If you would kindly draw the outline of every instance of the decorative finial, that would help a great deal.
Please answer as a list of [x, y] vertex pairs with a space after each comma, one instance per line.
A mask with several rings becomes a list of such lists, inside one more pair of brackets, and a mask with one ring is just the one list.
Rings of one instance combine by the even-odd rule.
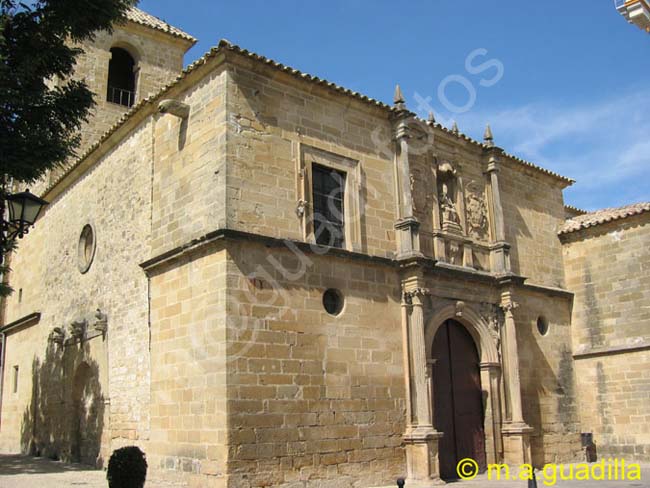
[[452, 133], [456, 134], [457, 136], [459, 133], [459, 129], [456, 121], [454, 121], [453, 123], [452, 130], [451, 128]]
[[428, 115], [428, 117], [427, 124], [431, 126], [435, 125], [435, 119], [434, 112], [432, 111], [430, 111]]
[[493, 135], [489, 124], [488, 124], [485, 131], [484, 136], [484, 144], [489, 147], [493, 147], [494, 145]]
[[405, 102], [405, 100], [400, 87], [398, 83], [395, 88], [394, 97], [394, 104], [397, 105], [403, 105]]

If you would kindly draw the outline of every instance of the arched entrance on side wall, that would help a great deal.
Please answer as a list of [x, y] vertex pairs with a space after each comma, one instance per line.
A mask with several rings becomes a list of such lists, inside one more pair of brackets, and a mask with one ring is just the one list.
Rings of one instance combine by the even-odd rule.
[[433, 341], [431, 356], [434, 366], [433, 376], [434, 406], [434, 425], [437, 431], [444, 432], [444, 436], [439, 442], [440, 475], [444, 479], [457, 479], [456, 468], [459, 461], [466, 458], [474, 459], [483, 471], [486, 467], [484, 420], [481, 381], [478, 351], [471, 336], [463, 325], [454, 320], [447, 320], [438, 329]]
[[102, 405], [99, 390], [99, 384], [96, 372], [85, 361], [78, 365], [74, 378], [73, 391], [73, 426], [71, 434], [71, 453], [73, 461], [94, 466], [99, 455], [100, 446]]

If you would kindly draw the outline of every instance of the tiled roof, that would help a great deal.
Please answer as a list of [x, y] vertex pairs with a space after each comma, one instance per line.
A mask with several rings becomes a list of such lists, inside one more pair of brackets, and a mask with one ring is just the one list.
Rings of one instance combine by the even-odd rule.
[[[516, 156], [504, 151], [502, 153], [505, 157], [510, 159], [521, 165], [542, 173], [561, 181], [569, 186], [576, 182], [574, 179], [564, 176]], [[461, 132], [457, 132], [453, 129], [446, 128], [441, 123], [436, 123], [433, 125], [446, 133], [468, 142], [482, 147], [483, 148], [489, 148], [489, 146], [472, 138]], [[417, 118], [423, 123], [429, 123], [421, 119]]]
[[126, 19], [139, 24], [185, 39], [194, 43], [198, 41], [195, 38], [189, 34], [148, 13], [145, 12], [135, 7], [131, 7], [125, 14]]
[[622, 219], [641, 214], [646, 212], [650, 212], [650, 202], [643, 202], [616, 208], [607, 208], [575, 217], [566, 221], [564, 225], [557, 234], [561, 235], [570, 233], [609, 222]]
[[[200, 58], [188, 66], [171, 82], [165, 86], [156, 94], [143, 99], [137, 103], [108, 129], [104, 134], [81, 155], [73, 165], [46, 189], [45, 193], [47, 193], [69, 174], [76, 167], [143, 107], [152, 104], [163, 97], [166, 92], [182, 82], [188, 75], [209, 62], [210, 58], [215, 58], [220, 52], [231, 51], [265, 64], [294, 77], [308, 81], [392, 113], [395, 112], [395, 108], [380, 101], [357, 92], [343, 87], [327, 80], [303, 72], [242, 48], [222, 38], [217, 46], [213, 47]], [[573, 184], [574, 180], [563, 176], [512, 155], [504, 153], [505, 156], [524, 166], [557, 179], [568, 185]], [[461, 133], [457, 134], [439, 124], [434, 125], [448, 134], [452, 134], [461, 139], [484, 148], [489, 147]], [[147, 16], [152, 17], [137, 9], [133, 9]]]
[[[343, 87], [327, 80], [305, 73], [263, 56], [249, 51], [229, 42], [221, 39], [218, 48], [225, 48], [266, 64], [291, 75], [323, 86], [348, 96], [356, 98], [363, 102], [391, 111], [395, 108], [375, 99]], [[504, 152], [504, 156], [511, 159], [520, 164], [548, 175], [560, 180], [569, 185], [575, 182], [575, 180], [563, 176], [515, 156]], [[486, 148], [486, 145], [473, 139], [462, 133], [456, 133], [440, 124], [434, 124], [440, 129], [459, 138], [480, 146]]]
[[565, 210], [574, 214], [578, 215], [582, 215], [588, 213], [587, 211], [571, 205], [565, 204], [567, 205], [564, 205]]

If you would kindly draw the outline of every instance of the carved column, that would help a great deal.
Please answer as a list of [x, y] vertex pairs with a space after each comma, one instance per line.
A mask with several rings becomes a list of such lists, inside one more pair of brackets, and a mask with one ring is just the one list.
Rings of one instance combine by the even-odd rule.
[[417, 288], [406, 293], [406, 298], [411, 304], [411, 311], [408, 330], [409, 334], [409, 352], [412, 383], [411, 399], [414, 422], [404, 435], [404, 440], [406, 445], [407, 467], [407, 474], [409, 486], [422, 486], [439, 476], [438, 469], [438, 441], [443, 434], [435, 432], [432, 424], [431, 387], [427, 361], [424, 328], [424, 299], [428, 293], [427, 289]]
[[[464, 236], [469, 236], [469, 228], [467, 220], [467, 214], [465, 200], [466, 199], [464, 182], [462, 177], [459, 176], [457, 180], [458, 186], [457, 204], [460, 222]], [[474, 267], [471, 239], [466, 238], [463, 244], [463, 266], [471, 268]]]
[[413, 216], [413, 200], [410, 182], [409, 147], [410, 131], [409, 124], [412, 114], [406, 109], [405, 100], [398, 85], [395, 91], [394, 103], [395, 109], [394, 124], [396, 148], [396, 160], [401, 196], [399, 208], [401, 213], [399, 219], [395, 224], [399, 240], [399, 246], [398, 258], [405, 258], [423, 255], [420, 251], [419, 232], [420, 222]]
[[446, 261], [446, 252], [444, 240], [440, 233], [442, 229], [442, 224], [440, 216], [440, 203], [438, 195], [438, 172], [434, 164], [434, 168], [432, 171], [432, 175], [433, 201], [432, 211], [433, 213], [432, 217], [434, 236], [433, 240], [434, 258], [440, 261]]
[[500, 151], [498, 148], [490, 148], [487, 168], [486, 173], [488, 177], [488, 184], [490, 205], [492, 242], [491, 247], [491, 260], [492, 270], [498, 273], [505, 273], [510, 271], [509, 246], [505, 239], [505, 226], [499, 186], [498, 172], [499, 158], [498, 156]]
[[432, 428], [432, 420], [430, 416], [427, 377], [427, 362], [424, 329], [424, 317], [423, 302], [428, 292], [426, 289], [416, 289], [410, 293], [412, 304], [412, 308], [410, 330], [410, 344], [414, 383], [416, 397], [415, 408], [417, 427], [423, 427]]
[[488, 392], [488, 396], [485, 400], [485, 418], [486, 456], [488, 464], [501, 462], [503, 455], [503, 447], [501, 435], [501, 424], [502, 420], [501, 409], [501, 390], [500, 386], [501, 368], [499, 363], [480, 363], [481, 376], [481, 380], [484, 390]]
[[412, 379], [410, 363], [410, 349], [409, 330], [408, 310], [410, 306], [409, 300], [406, 294], [403, 294], [401, 307], [402, 309], [402, 335], [403, 361], [405, 385], [406, 421], [406, 429], [408, 433], [413, 427], [414, 421], [412, 411], [412, 400], [411, 389]]
[[510, 291], [502, 292], [501, 301], [501, 307], [504, 312], [504, 359], [506, 375], [505, 379], [508, 407], [508, 418], [502, 430], [504, 438], [504, 453], [505, 461], [509, 463], [530, 463], [530, 435], [533, 429], [524, 422], [523, 416], [517, 339], [516, 334], [516, 324], [513, 312], [518, 306], [513, 300]]

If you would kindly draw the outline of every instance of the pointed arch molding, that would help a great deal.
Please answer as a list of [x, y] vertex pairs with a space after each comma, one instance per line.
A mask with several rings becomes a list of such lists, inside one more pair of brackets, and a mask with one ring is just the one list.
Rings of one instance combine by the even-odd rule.
[[425, 339], [427, 359], [431, 359], [433, 341], [436, 333], [441, 325], [447, 320], [454, 320], [464, 326], [474, 340], [482, 364], [500, 364], [499, 354], [491, 332], [489, 325], [481, 315], [472, 308], [469, 304], [465, 303], [459, 307], [459, 303], [452, 303], [438, 310], [434, 311], [433, 315], [427, 320], [425, 331]]

